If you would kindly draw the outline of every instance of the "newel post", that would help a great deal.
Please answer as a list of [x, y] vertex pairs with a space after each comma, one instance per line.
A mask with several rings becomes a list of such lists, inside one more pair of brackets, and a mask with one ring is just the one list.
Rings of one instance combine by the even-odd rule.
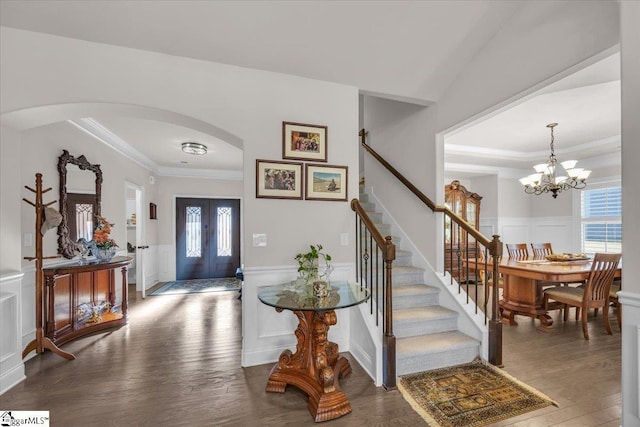
[[386, 390], [391, 390], [396, 389], [396, 338], [393, 333], [392, 296], [392, 264], [396, 256], [395, 247], [390, 236], [385, 236], [384, 256], [385, 268], [385, 305], [383, 351], [383, 366], [384, 372], [383, 385]]
[[502, 324], [499, 313], [499, 264], [501, 259], [503, 247], [499, 235], [493, 235], [490, 251], [492, 258], [492, 268], [493, 272], [492, 277], [492, 302], [491, 319], [489, 322], [489, 362], [493, 365], [502, 367]]

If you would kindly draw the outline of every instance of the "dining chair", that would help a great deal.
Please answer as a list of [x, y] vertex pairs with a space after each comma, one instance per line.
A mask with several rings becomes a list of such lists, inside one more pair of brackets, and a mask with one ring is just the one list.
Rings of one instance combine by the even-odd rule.
[[548, 242], [544, 243], [531, 243], [531, 247], [534, 259], [545, 259], [546, 256], [553, 254], [552, 245]]
[[[609, 300], [610, 306], [616, 307], [616, 314], [618, 326], [621, 332], [621, 305], [620, 305], [617, 293], [621, 290], [621, 278], [615, 278], [611, 286], [609, 294]], [[598, 308], [594, 308], [594, 317], [597, 317], [598, 313]], [[576, 321], [579, 316], [579, 311], [576, 311]], [[580, 287], [584, 287], [584, 285], [580, 285]]]
[[611, 286], [621, 258], [621, 254], [612, 254], [596, 253], [594, 257], [589, 275], [586, 284], [583, 288], [558, 286], [544, 290], [544, 305], [546, 310], [549, 304], [549, 299], [564, 304], [564, 321], [568, 320], [568, 308], [572, 306], [580, 309], [581, 315], [583, 335], [586, 340], [589, 340], [587, 322], [588, 310], [592, 308], [602, 308], [605, 328], [608, 334], [613, 334], [608, 316]]
[[526, 243], [519, 243], [517, 244], [506, 244], [506, 246], [509, 258], [516, 259], [526, 259], [529, 255], [527, 245]]
[[610, 291], [609, 296], [609, 302], [615, 306], [616, 310], [616, 314], [618, 327], [621, 332], [621, 305], [619, 301], [617, 293], [621, 290], [621, 279], [618, 278], [613, 281]]
[[[531, 247], [534, 259], [539, 259], [541, 260], [546, 259], [546, 255], [552, 255], [553, 253], [552, 245], [549, 241], [544, 243], [531, 243]], [[556, 282], [545, 282], [540, 282], [544, 286], [555, 286]], [[565, 282], [561, 282], [562, 286], [569, 286], [569, 283]], [[585, 282], [575, 282], [575, 284], [580, 284]], [[578, 314], [578, 312], [575, 313]]]

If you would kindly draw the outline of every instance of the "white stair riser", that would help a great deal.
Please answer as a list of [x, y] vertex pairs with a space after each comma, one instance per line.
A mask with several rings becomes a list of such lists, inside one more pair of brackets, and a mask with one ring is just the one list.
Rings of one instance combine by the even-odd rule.
[[394, 286], [399, 286], [406, 285], [424, 283], [424, 272], [419, 271], [401, 272], [397, 272], [397, 270], [392, 269], [392, 282]]
[[440, 352], [433, 352], [411, 357], [404, 358], [398, 353], [396, 360], [396, 375], [399, 376], [424, 371], [437, 369], [449, 366], [453, 366], [468, 363], [474, 360], [479, 353], [479, 347], [476, 346], [467, 348], [450, 350], [444, 350]]
[[402, 338], [415, 336], [432, 334], [441, 332], [456, 331], [458, 326], [457, 321], [457, 315], [446, 318], [417, 321], [406, 323], [396, 323], [394, 320], [394, 335], [398, 338]]
[[396, 310], [401, 309], [421, 307], [439, 305], [439, 298], [438, 294], [420, 294], [418, 295], [393, 296], [393, 309]]

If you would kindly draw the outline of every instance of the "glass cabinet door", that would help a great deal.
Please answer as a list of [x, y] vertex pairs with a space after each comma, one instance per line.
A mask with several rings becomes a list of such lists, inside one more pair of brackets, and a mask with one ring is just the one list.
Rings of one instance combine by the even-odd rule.
[[467, 200], [466, 203], [466, 216], [465, 218], [468, 223], [473, 227], [477, 229], [478, 228], [478, 224], [476, 222], [477, 205], [476, 204], [473, 200]]

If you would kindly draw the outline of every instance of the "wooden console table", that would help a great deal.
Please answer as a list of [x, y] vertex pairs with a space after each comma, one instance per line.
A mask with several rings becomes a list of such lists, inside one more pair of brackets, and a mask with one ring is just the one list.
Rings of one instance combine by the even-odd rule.
[[[133, 258], [119, 256], [113, 258], [110, 262], [88, 261], [43, 268], [44, 280], [44, 333], [54, 344], [60, 344], [99, 330], [124, 325], [127, 321], [127, 267]], [[121, 268], [122, 282], [121, 298], [117, 298], [115, 282], [117, 268]]]
[[257, 296], [263, 304], [275, 307], [276, 311], [291, 310], [297, 317], [299, 322], [295, 334], [298, 340], [295, 354], [286, 349], [280, 356], [278, 363], [272, 368], [265, 391], [284, 393], [287, 385], [291, 384], [304, 391], [308, 396], [308, 409], [316, 422], [334, 419], [350, 413], [352, 409], [348, 399], [340, 387], [338, 379], [347, 376], [351, 371], [349, 361], [343, 357], [339, 356], [337, 344], [327, 340], [329, 328], [337, 323], [336, 309], [350, 307], [366, 301], [369, 297], [367, 290], [345, 282], [332, 283], [328, 295], [322, 299], [314, 297], [311, 290], [306, 288], [297, 288], [293, 283], [264, 287]]

